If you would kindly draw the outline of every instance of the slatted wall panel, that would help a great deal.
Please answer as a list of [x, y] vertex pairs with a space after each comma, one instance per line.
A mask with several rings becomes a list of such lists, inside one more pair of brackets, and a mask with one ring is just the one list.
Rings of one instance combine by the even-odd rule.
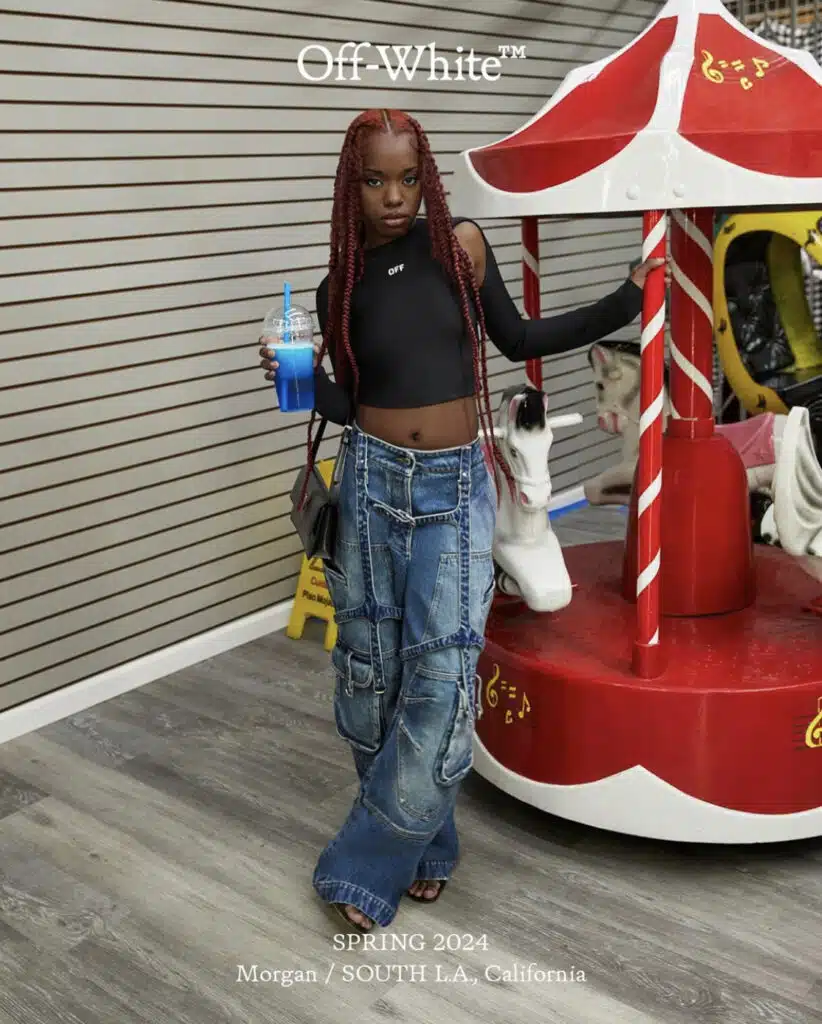
[[[257, 362], [258, 326], [287, 278], [308, 308], [324, 271], [334, 169], [345, 126], [362, 107], [390, 104], [408, 109], [423, 121], [447, 176], [460, 149], [496, 139], [528, 118], [574, 64], [600, 57], [631, 40], [659, 5], [645, 0], [600, 0], [559, 5], [532, 0], [458, 0], [451, 4], [356, 0], [2, 0], [0, 26], [0, 709], [11, 707], [291, 598], [299, 563], [299, 545], [289, 523], [287, 495], [302, 457], [306, 426], [300, 417], [280, 415]], [[391, 82], [385, 74], [360, 83], [307, 84], [298, 74], [295, 55], [310, 41], [333, 49], [348, 40], [430, 43], [452, 56], [457, 45], [494, 55], [500, 43], [527, 44], [527, 59], [511, 63], [497, 83]], [[634, 224], [556, 222], [543, 227], [543, 308], [557, 311], [595, 298], [621, 281], [639, 240]], [[599, 469], [613, 449], [591, 427], [592, 397], [582, 354], [548, 365], [555, 405], [588, 413], [586, 428], [557, 439], [556, 486], [569, 487]], [[521, 301], [518, 225], [486, 225], [516, 300]], [[523, 373], [498, 357], [491, 362], [495, 392]]]

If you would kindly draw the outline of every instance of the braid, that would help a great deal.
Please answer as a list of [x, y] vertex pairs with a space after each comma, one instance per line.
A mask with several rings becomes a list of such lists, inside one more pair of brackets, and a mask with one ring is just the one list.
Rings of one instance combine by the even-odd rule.
[[[408, 114], [395, 110], [368, 110], [356, 117], [349, 126], [342, 146], [335, 179], [328, 268], [329, 288], [327, 325], [320, 351], [321, 362], [329, 348], [333, 346], [335, 379], [351, 393], [355, 402], [359, 386], [359, 372], [350, 342], [350, 314], [353, 289], [362, 276], [364, 267], [364, 241], [361, 225], [360, 185], [363, 141], [366, 134], [374, 131], [408, 133], [414, 136], [421, 163], [421, 185], [429, 227], [432, 253], [457, 289], [464, 321], [472, 341], [472, 359], [478, 418], [494, 461], [501, 469], [510, 486], [514, 487], [512, 474], [495, 438], [487, 371], [487, 330], [471, 259], [460, 244], [453, 230], [443, 184], [427, 138], [420, 124]], [[313, 468], [313, 428], [316, 414], [312, 411], [308, 429], [308, 469], [300, 504], [306, 496], [308, 478]], [[469, 303], [469, 294], [477, 315], [479, 333], [473, 322]]]

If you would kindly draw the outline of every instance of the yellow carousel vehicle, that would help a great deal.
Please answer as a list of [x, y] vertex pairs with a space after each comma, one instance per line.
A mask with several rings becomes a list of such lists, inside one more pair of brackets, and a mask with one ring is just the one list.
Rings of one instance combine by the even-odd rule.
[[714, 245], [714, 317], [718, 354], [728, 384], [749, 416], [764, 412], [787, 413], [793, 406], [807, 406], [818, 449], [822, 440], [822, 339], [808, 298], [807, 279], [816, 267], [822, 272], [822, 207], [817, 209], [795, 209], [732, 213], [719, 228]]

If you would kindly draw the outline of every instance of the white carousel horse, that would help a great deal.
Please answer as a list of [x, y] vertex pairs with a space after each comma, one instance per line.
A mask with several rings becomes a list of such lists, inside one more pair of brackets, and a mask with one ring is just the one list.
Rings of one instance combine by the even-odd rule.
[[[788, 415], [763, 414], [737, 424], [718, 425], [717, 430], [729, 439], [745, 463], [751, 494], [766, 494], [772, 501], [759, 526], [760, 535], [767, 543], [778, 544], [790, 554], [803, 559], [802, 565], [810, 574], [822, 576], [822, 536], [822, 468], [817, 458], [808, 409], [795, 406]], [[605, 432], [623, 436], [621, 462], [585, 484], [585, 494], [590, 504], [626, 503], [630, 495], [639, 449], [640, 382], [639, 345], [607, 342], [594, 345], [589, 352], [589, 361], [595, 376], [598, 424]], [[663, 417], [665, 424], [672, 412], [666, 388], [663, 397]]]
[[822, 472], [816, 455], [808, 408], [798, 406], [792, 408], [787, 416], [781, 434], [780, 454], [777, 458], [771, 489], [773, 498], [773, 537], [766, 537], [766, 527], [764, 522], [760, 532], [772, 543], [777, 543], [790, 554], [798, 558], [806, 572], [822, 582]]
[[556, 611], [569, 605], [572, 595], [572, 586], [560, 545], [552, 529], [548, 513], [552, 493], [549, 464], [554, 429], [582, 423], [579, 413], [547, 417], [548, 399], [544, 392], [526, 384], [510, 388], [504, 392], [498, 411], [494, 434], [514, 481], [514, 495], [506, 477], [494, 466], [495, 484], [500, 497], [494, 541], [494, 559], [498, 568], [497, 585], [501, 592], [520, 597], [530, 609], [540, 612]]

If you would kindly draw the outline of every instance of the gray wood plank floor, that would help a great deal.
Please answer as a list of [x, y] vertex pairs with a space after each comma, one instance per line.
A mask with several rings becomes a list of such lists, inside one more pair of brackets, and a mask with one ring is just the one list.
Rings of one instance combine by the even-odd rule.
[[[273, 634], [0, 747], [0, 1020], [5, 1024], [156, 1024], [380, 1022], [556, 1022], [560, 1024], [811, 1024], [822, 1019], [822, 840], [755, 848], [681, 846], [623, 837], [566, 822], [510, 801], [477, 776], [468, 778], [458, 805], [464, 859], [444, 898], [433, 907], [405, 904], [391, 929], [377, 932], [379, 942], [423, 936], [425, 950], [338, 950], [333, 943], [336, 926], [312, 895], [310, 881], [316, 855], [341, 823], [355, 791], [349, 753], [333, 728], [328, 660], [318, 623], [300, 643]], [[626, 519], [619, 511], [583, 509], [555, 521], [564, 544], [622, 535]], [[543, 970], [584, 971], [585, 981], [488, 981], [485, 968], [531, 964]], [[435, 950], [436, 935], [487, 936], [487, 949]], [[304, 973], [287, 980], [238, 980], [239, 965]], [[429, 964], [426, 982], [399, 976], [401, 965]], [[477, 984], [439, 981], [461, 967]], [[387, 976], [347, 976], [344, 971], [380, 967]]]

